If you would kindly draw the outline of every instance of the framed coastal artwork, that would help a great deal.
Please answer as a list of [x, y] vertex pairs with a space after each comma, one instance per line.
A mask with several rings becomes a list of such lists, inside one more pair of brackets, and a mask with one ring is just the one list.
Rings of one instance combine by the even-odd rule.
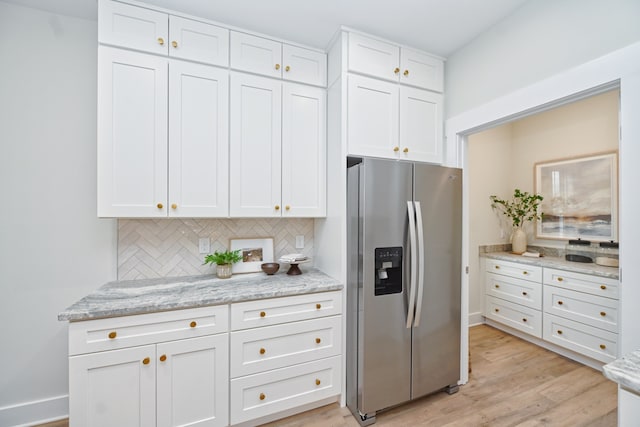
[[617, 211], [618, 180], [617, 175], [617, 152], [610, 152], [583, 157], [550, 161], [538, 163], [534, 165], [536, 192], [544, 197], [540, 207], [543, 214], [542, 220], [537, 222], [536, 237], [542, 239], [579, 239], [597, 241], [617, 240], [617, 228], [618, 224]]
[[260, 272], [262, 263], [274, 261], [274, 239], [270, 237], [266, 238], [236, 238], [230, 239], [230, 251], [240, 250], [240, 255], [242, 256], [242, 260], [234, 264], [232, 268], [233, 273], [239, 273]]

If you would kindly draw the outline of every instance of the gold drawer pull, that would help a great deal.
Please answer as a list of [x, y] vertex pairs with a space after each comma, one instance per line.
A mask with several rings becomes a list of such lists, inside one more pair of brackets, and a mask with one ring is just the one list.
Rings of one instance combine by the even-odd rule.
[[264, 348], [260, 348], [259, 353], [262, 354], [260, 355], [265, 354], [266, 350]]
[[526, 320], [528, 319], [524, 318], [521, 320], [526, 323], [528, 321]]
[[150, 363], [150, 359], [151, 358], [147, 357], [143, 359], [142, 362], [144, 365], [148, 365]]
[[260, 393], [259, 398], [260, 400], [264, 400], [266, 397], [264, 393]]
[[157, 38], [157, 40], [158, 44], [163, 45], [164, 45], [164, 39], [161, 37]]
[[604, 350], [606, 349], [606, 345], [602, 344], [599, 345], [600, 349]]
[[395, 146], [393, 149], [394, 152], [397, 152], [401, 149], [397, 146]]
[[318, 387], [321, 383], [321, 380], [320, 379], [316, 379], [315, 382]]
[[286, 205], [285, 208], [285, 210], [289, 211], [290, 209], [290, 205]]
[[280, 209], [280, 206], [279, 205], [275, 205], [275, 207], [274, 207], [276, 211]]
[[563, 301], [558, 301], [558, 305], [563, 305]]
[[557, 280], [558, 282], [562, 282], [564, 279], [562, 277], [558, 277]]
[[529, 294], [527, 292], [523, 291], [522, 294], [523, 296], [527, 296]]
[[285, 66], [285, 71], [288, 72], [290, 71], [290, 66], [286, 65], [288, 66]]
[[603, 318], [604, 317], [606, 316], [606, 312], [600, 312], [600, 314]]
[[157, 206], [158, 209], [162, 209], [163, 208], [163, 204], [162, 203], [158, 203]]
[[493, 267], [496, 269], [500, 269], [500, 266], [496, 265]]
[[177, 204], [173, 203], [171, 206], [171, 208], [175, 210], [176, 208], [177, 210]]
[[394, 74], [398, 74], [400, 72], [400, 68], [396, 67], [394, 70]]
[[115, 339], [117, 335], [118, 334], [114, 331], [113, 331], [109, 333], [108, 336], [109, 339]]
[[563, 331], [561, 330], [557, 330], [557, 334], [562, 335], [563, 333]]
[[404, 76], [408, 76], [409, 74], [409, 70], [405, 70], [403, 74]]
[[160, 356], [159, 360], [162, 362], [166, 361], [167, 357], [167, 356], [163, 354], [163, 355]]
[[262, 311], [260, 313], [260, 317], [264, 317], [266, 316], [266, 312]]
[[496, 287], [494, 288], [499, 288], [501, 287], [497, 284], [493, 285]]
[[406, 146], [403, 150], [404, 153], [408, 153], [409, 151], [409, 150]]
[[494, 312], [499, 312], [499, 309], [497, 308], [493, 309], [496, 311]]
[[275, 69], [278, 70], [280, 69], [280, 64], [275, 64]]
[[316, 309], [318, 309], [318, 310], [322, 308], [320, 307], [322, 307], [320, 303], [319, 303], [317, 304], [316, 305]]
[[193, 328], [195, 328], [197, 325], [196, 321], [191, 321], [190, 323], [190, 327]]
[[317, 344], [320, 344], [321, 343], [321, 339], [320, 338], [316, 338], [315, 340]]
[[608, 288], [604, 285], [600, 285], [600, 289], [602, 290], [606, 290]]
[[178, 46], [178, 45], [177, 41], [172, 41], [172, 43], [171, 43], [174, 48], [177, 48]]
[[523, 271], [523, 275], [528, 275], [529, 273], [527, 271]]

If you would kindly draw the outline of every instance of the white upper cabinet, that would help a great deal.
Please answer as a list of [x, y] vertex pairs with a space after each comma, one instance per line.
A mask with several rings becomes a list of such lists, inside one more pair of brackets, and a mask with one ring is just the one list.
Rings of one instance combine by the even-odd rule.
[[168, 66], [165, 58], [100, 46], [98, 52], [98, 143], [97, 147], [98, 217], [161, 217], [167, 215], [167, 108]]
[[320, 86], [326, 86], [327, 76], [327, 65], [326, 54], [243, 33], [231, 31], [231, 41], [230, 66], [234, 69], [297, 82]]
[[400, 86], [400, 138], [400, 150], [396, 152], [399, 158], [424, 162], [439, 163], [442, 158], [442, 108], [443, 98], [441, 94], [415, 88]]
[[220, 66], [228, 67], [229, 59], [229, 31], [225, 28], [148, 9], [108, 0], [100, 0], [99, 7], [99, 42], [101, 43], [184, 59]]
[[348, 33], [348, 71], [354, 72], [421, 88], [439, 92], [443, 92], [443, 61], [439, 58], [421, 52], [378, 40], [355, 33]]
[[228, 215], [228, 126], [229, 71], [208, 66], [180, 61], [170, 61], [169, 73], [169, 193], [168, 191], [169, 216], [190, 217], [212, 217]]

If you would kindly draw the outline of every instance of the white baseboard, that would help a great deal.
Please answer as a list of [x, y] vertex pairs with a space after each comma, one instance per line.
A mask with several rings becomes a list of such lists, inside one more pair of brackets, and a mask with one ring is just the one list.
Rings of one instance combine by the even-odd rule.
[[484, 317], [481, 312], [476, 312], [474, 313], [469, 313], [469, 327], [476, 326], [484, 323]]
[[51, 398], [8, 406], [0, 407], [0, 426], [25, 427], [36, 425], [68, 418], [69, 408], [68, 395], [64, 395]]

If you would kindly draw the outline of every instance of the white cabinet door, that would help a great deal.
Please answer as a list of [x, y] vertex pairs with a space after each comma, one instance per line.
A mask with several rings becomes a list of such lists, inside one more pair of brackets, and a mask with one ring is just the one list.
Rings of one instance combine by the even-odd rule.
[[347, 99], [348, 107], [348, 120], [347, 133], [349, 154], [391, 158], [398, 151], [399, 101], [399, 88], [397, 84], [349, 74]]
[[423, 162], [442, 163], [442, 95], [424, 90], [401, 86], [400, 91], [400, 149], [397, 157]]
[[278, 78], [282, 77], [282, 44], [268, 39], [242, 33], [230, 31], [230, 64], [231, 68]]
[[209, 64], [226, 67], [229, 63], [229, 30], [221, 27], [175, 16], [171, 15], [169, 18], [169, 28], [170, 40], [169, 55], [176, 58], [203, 62]]
[[229, 379], [228, 362], [228, 334], [217, 335], [157, 344], [157, 427], [185, 426], [215, 427], [228, 425], [228, 383]]
[[397, 46], [353, 33], [349, 33], [348, 50], [348, 67], [349, 71], [361, 73], [397, 82], [399, 78], [400, 70], [399, 66], [400, 62], [400, 48]]
[[169, 42], [168, 31], [168, 14], [109, 0], [100, 0], [98, 15], [99, 22], [98, 33], [98, 39], [100, 43], [126, 47], [134, 49], [158, 54], [167, 55]]
[[228, 213], [228, 71], [208, 66], [173, 60], [170, 64], [169, 98], [169, 216], [190, 217], [226, 217]]
[[400, 82], [406, 84], [423, 88], [439, 92], [443, 92], [443, 75], [444, 69], [442, 60], [426, 54], [406, 48], [401, 48], [401, 69]]
[[70, 427], [156, 427], [156, 372], [155, 345], [144, 346], [69, 357], [69, 397]]
[[100, 46], [98, 50], [98, 207], [98, 217], [163, 217], [167, 215], [167, 103], [168, 69], [167, 59], [153, 56]]
[[325, 87], [327, 83], [327, 61], [326, 54], [302, 48], [284, 44], [282, 50], [282, 60], [284, 68], [283, 79], [298, 82]]
[[326, 93], [324, 89], [294, 84], [284, 84], [283, 90], [282, 133], [282, 203], [284, 207], [283, 216], [306, 217], [317, 217], [326, 215]]
[[230, 129], [230, 215], [238, 217], [267, 217], [280, 216], [281, 186], [281, 82], [266, 78], [235, 73], [231, 74]]

